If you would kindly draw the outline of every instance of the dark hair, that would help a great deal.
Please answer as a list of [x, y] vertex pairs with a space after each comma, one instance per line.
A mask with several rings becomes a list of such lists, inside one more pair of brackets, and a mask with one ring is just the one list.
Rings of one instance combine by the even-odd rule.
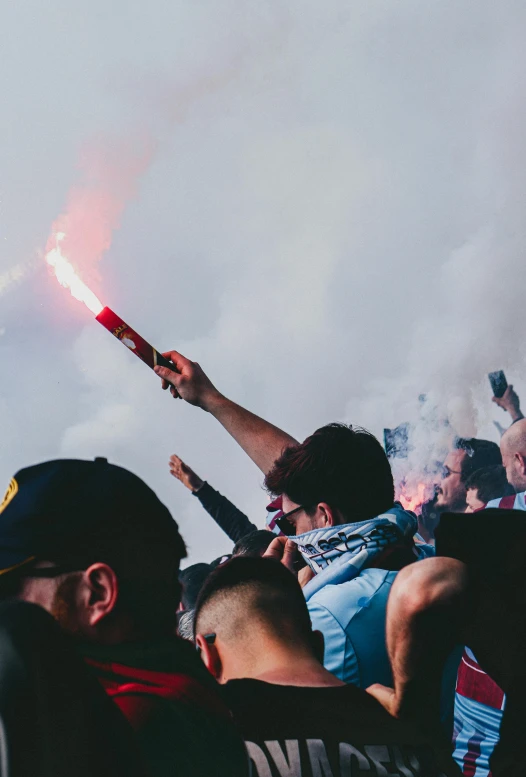
[[281, 634], [293, 633], [306, 640], [310, 640], [312, 636], [312, 627], [306, 601], [301, 588], [296, 579], [283, 565], [274, 559], [249, 556], [237, 556], [220, 566], [210, 574], [202, 588], [195, 608], [194, 625], [194, 635], [201, 612], [212, 599], [218, 595], [227, 592], [233, 593], [237, 589], [250, 585], [258, 594], [255, 603], [258, 614], [275, 627], [276, 633]]
[[295, 503], [310, 508], [322, 501], [334, 508], [338, 508], [348, 520], [359, 521], [373, 518], [391, 508], [394, 501], [394, 484], [390, 465], [385, 452], [378, 440], [367, 430], [338, 423], [331, 423], [317, 430], [301, 444], [286, 448], [265, 478], [265, 485], [268, 491], [275, 495], [285, 494]]
[[179, 580], [182, 586], [182, 592], [181, 601], [185, 610], [190, 610], [194, 608], [201, 588], [206, 578], [211, 570], [211, 566], [206, 563], [197, 563], [183, 569], [179, 575]]
[[477, 495], [479, 500], [485, 503], [498, 498], [514, 494], [516, 490], [507, 482], [506, 472], [505, 468], [501, 465], [484, 467], [477, 470], [469, 476], [465, 483], [466, 490], [473, 489], [477, 491]]
[[464, 484], [470, 476], [479, 469], [493, 466], [502, 465], [502, 459], [499, 447], [496, 443], [486, 440], [474, 438], [456, 438], [454, 445], [456, 449], [466, 451], [467, 455], [464, 459], [461, 465], [461, 480]]
[[243, 555], [246, 556], [262, 556], [276, 536], [273, 532], [265, 529], [250, 532], [237, 541], [233, 548], [232, 555], [237, 556]]

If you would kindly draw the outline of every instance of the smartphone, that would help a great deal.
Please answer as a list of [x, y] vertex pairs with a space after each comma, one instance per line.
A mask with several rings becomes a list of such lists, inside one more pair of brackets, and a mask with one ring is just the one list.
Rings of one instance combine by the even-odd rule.
[[491, 372], [488, 376], [494, 396], [497, 398], [501, 398], [504, 394], [508, 386], [508, 384], [504, 373], [501, 369], [500, 371]]

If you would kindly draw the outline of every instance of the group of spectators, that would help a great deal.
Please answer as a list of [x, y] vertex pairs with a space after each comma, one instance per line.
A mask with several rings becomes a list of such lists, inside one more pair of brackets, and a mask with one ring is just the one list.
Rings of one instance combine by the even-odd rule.
[[[171, 473], [184, 483], [234, 542], [232, 554], [179, 570], [187, 551], [174, 518], [139, 477], [102, 459], [49, 461], [17, 472], [0, 506], [0, 777], [184, 776], [323, 777], [434, 777], [460, 775], [503, 777], [526, 774], [522, 744], [526, 635], [524, 568], [526, 465], [526, 421], [519, 412], [498, 446], [486, 440], [457, 439], [445, 461], [433, 508], [440, 517], [423, 541], [417, 516], [397, 503], [390, 463], [378, 439], [362, 428], [332, 422], [301, 442], [220, 394], [198, 364], [173, 351], [166, 354], [175, 368], [156, 367], [165, 390], [214, 416], [262, 471], [271, 501], [263, 530], [174, 455], [170, 460]], [[501, 406], [516, 400], [510, 386]]]

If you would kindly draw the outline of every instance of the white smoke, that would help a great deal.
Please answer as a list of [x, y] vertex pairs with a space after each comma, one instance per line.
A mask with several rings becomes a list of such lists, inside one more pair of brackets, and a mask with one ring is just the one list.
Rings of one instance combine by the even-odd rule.
[[[406, 421], [416, 426], [409, 469], [419, 475], [442, 455], [449, 433], [498, 437], [491, 419], [507, 421], [491, 403], [487, 372], [503, 368], [526, 402], [523, 346], [526, 231], [524, 161], [526, 56], [522, 42], [526, 10], [523, 3], [458, 0], [426, 5], [412, 0], [350, 4], [343, 0], [266, 2], [185, 4], [133, 10], [123, 35], [123, 1], [105, 12], [101, 0], [94, 0], [82, 21], [66, 20], [67, 35], [45, 28], [52, 57], [38, 62], [35, 91], [23, 97], [35, 115], [19, 124], [21, 166], [11, 171], [11, 191], [21, 179], [20, 228], [35, 245], [59, 212], [74, 178], [77, 149], [95, 131], [127, 139], [144, 131], [156, 141], [151, 164], [133, 183], [134, 194], [114, 220], [121, 225], [99, 266], [101, 297], [157, 348], [175, 347], [200, 362], [226, 394], [302, 438], [322, 423], [340, 419], [368, 427], [377, 435]], [[15, 465], [46, 455], [106, 455], [143, 475], [173, 508], [196, 560], [218, 555], [230, 547], [186, 491], [168, 477], [167, 458], [174, 451], [261, 524], [264, 511], [261, 476], [212, 418], [159, 392], [155, 377], [93, 321], [64, 300], [63, 289], [38, 293], [40, 342], [31, 352], [32, 362], [40, 365], [38, 386], [7, 377], [0, 408], [11, 441], [1, 462], [5, 480]], [[13, 350], [26, 351], [29, 333], [11, 312], [0, 324], [8, 327]], [[42, 128], [38, 141], [23, 134], [32, 119]], [[451, 423], [435, 430], [428, 415]], [[18, 102], [11, 96], [12, 116], [17, 119]], [[31, 11], [47, 24], [35, 1]], [[76, 333], [66, 343], [64, 330]]]

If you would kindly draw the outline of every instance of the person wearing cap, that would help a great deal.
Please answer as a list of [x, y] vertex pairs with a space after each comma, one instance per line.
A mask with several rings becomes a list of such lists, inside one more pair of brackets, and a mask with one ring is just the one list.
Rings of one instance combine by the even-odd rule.
[[242, 741], [233, 729], [229, 714], [220, 697], [218, 688], [203, 667], [191, 645], [175, 636], [176, 613], [180, 599], [179, 566], [187, 551], [174, 519], [152, 490], [136, 475], [101, 458], [92, 461], [70, 460], [50, 461], [20, 470], [12, 480], [0, 505], [0, 599], [13, 598], [36, 604], [48, 611], [65, 631], [73, 636], [79, 651], [99, 681], [134, 728], [151, 777], [171, 777], [175, 775], [247, 775], [247, 760]]

